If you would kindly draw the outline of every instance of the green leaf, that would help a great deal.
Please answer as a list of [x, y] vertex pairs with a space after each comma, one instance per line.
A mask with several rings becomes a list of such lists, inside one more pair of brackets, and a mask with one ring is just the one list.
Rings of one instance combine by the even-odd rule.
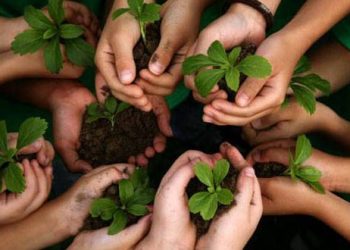
[[87, 111], [88, 115], [91, 116], [96, 116], [100, 114], [101, 113], [100, 111], [100, 107], [98, 103], [93, 103], [89, 105], [88, 104]]
[[225, 159], [222, 159], [218, 160], [213, 170], [214, 184], [215, 182], [216, 187], [218, 187], [227, 175], [229, 171], [230, 165], [230, 163]]
[[309, 60], [306, 56], [302, 56], [298, 62], [294, 71], [294, 72], [293, 76], [294, 75], [300, 74], [310, 70], [311, 68], [311, 64]]
[[228, 59], [232, 67], [233, 66], [234, 66], [241, 52], [241, 47], [236, 47], [232, 49], [228, 56]]
[[148, 171], [144, 168], [138, 167], [138, 169], [137, 167], [131, 176], [130, 176], [129, 180], [131, 181], [134, 188], [135, 189], [143, 189], [147, 186], [149, 182], [149, 178], [147, 172]]
[[182, 65], [182, 70], [184, 75], [189, 75], [196, 72], [202, 68], [204, 67], [215, 66], [220, 66], [221, 64], [214, 62], [208, 57], [202, 54], [200, 54], [198, 55], [192, 56], [185, 59], [184, 63]]
[[286, 97], [281, 105], [281, 109], [286, 109], [290, 103], [290, 101], [288, 97]]
[[234, 197], [232, 193], [229, 189], [223, 188], [225, 189], [221, 189], [221, 190], [216, 192], [217, 194], [217, 196], [218, 202], [224, 205], [230, 205], [234, 199]]
[[213, 88], [219, 81], [219, 80], [223, 78], [225, 74], [225, 70], [221, 69], [208, 69], [210, 70], [205, 70], [200, 72], [196, 77], [195, 80], [195, 84], [197, 89], [199, 93], [202, 97], [207, 97]]
[[218, 200], [216, 192], [206, 197], [204, 201], [203, 202], [203, 206], [201, 209], [200, 214], [204, 220], [208, 221], [209, 220], [213, 218], [217, 210], [218, 204]]
[[214, 187], [214, 184], [213, 173], [209, 166], [205, 163], [199, 162], [201, 163], [197, 163], [194, 168], [196, 177], [204, 184], [209, 187]]
[[[2, 167], [6, 162], [7, 164], [8, 160], [4, 158], [0, 155], [0, 167]], [[0, 170], [1, 172], [1, 168]], [[1, 191], [1, 187], [0, 189]]]
[[93, 218], [101, 217], [103, 221], [104, 220], [107, 221], [112, 219], [113, 218], [113, 214], [116, 212], [117, 208], [116, 204], [112, 199], [108, 198], [100, 198], [95, 200], [94, 200], [90, 208], [90, 213]]
[[73, 24], [64, 24], [60, 26], [60, 37], [64, 39], [72, 39], [77, 38], [83, 35], [84, 34], [84, 30], [81, 26]]
[[141, 216], [145, 215], [150, 212], [149, 211], [148, 208], [144, 205], [137, 204], [133, 204], [133, 205], [127, 207], [127, 209], [128, 213], [129, 213], [135, 216]]
[[161, 7], [159, 4], [151, 3], [149, 4], [144, 4], [142, 12], [140, 17], [140, 21], [144, 23], [153, 23], [156, 21], [160, 20], [160, 11]]
[[320, 90], [323, 94], [328, 95], [331, 93], [331, 83], [326, 80], [320, 77], [319, 75], [315, 74], [308, 74], [308, 75], [297, 77], [293, 77], [292, 80], [293, 83], [298, 83], [307, 87], [314, 92], [317, 90]]
[[316, 168], [311, 166], [303, 166], [299, 168], [296, 175], [302, 179], [308, 182], [318, 182], [320, 179], [322, 175], [322, 172]]
[[241, 61], [237, 66], [238, 70], [244, 74], [250, 77], [260, 78], [264, 78], [272, 74], [272, 67], [268, 60], [263, 57], [255, 55], [249, 55]]
[[50, 40], [47, 44], [44, 50], [44, 55], [45, 63], [46, 67], [51, 73], [58, 74], [59, 72], [63, 67], [63, 63], [62, 54], [60, 48], [59, 38], [57, 35], [56, 37]]
[[118, 114], [118, 113], [122, 112], [130, 107], [131, 105], [127, 103], [123, 102], [119, 103], [116, 113]]
[[64, 20], [65, 15], [63, 5], [63, 0], [49, 0], [48, 5], [48, 9], [50, 17], [52, 18], [57, 25], [60, 25]]
[[95, 52], [94, 48], [83, 39], [81, 38], [77, 38], [73, 39], [65, 40], [65, 47], [67, 56], [70, 61], [76, 65], [83, 67], [93, 66], [94, 64], [94, 60]]
[[229, 63], [227, 55], [223, 46], [219, 41], [214, 41], [211, 45], [208, 50], [208, 57], [213, 61], [222, 64], [227, 64]]
[[209, 192], [199, 192], [192, 195], [192, 196], [189, 200], [189, 209], [191, 213], [195, 214], [201, 211], [202, 207], [204, 207], [204, 203], [207, 201], [207, 197], [211, 195], [210, 194]]
[[[7, 136], [7, 132], [8, 134], [7, 129], [6, 122], [4, 121], [0, 121], [0, 151], [3, 153], [5, 153], [8, 149]], [[1, 167], [1, 163], [0, 165]]]
[[124, 229], [127, 224], [128, 219], [127, 216], [127, 215], [123, 210], [119, 209], [114, 213], [112, 225], [109, 226], [108, 231], [108, 235], [114, 235], [118, 233]]
[[56, 35], [57, 34], [57, 30], [55, 28], [51, 28], [47, 30], [43, 33], [43, 39], [46, 40], [50, 39]]
[[41, 10], [36, 9], [32, 6], [26, 6], [24, 10], [24, 18], [31, 28], [38, 30], [45, 31], [50, 28], [54, 27], [54, 26], [50, 20], [43, 14]]
[[225, 76], [226, 83], [230, 90], [237, 92], [236, 91], [238, 90], [240, 82], [240, 72], [234, 67], [230, 67], [226, 73]]
[[14, 41], [11, 44], [11, 48], [14, 53], [22, 55], [29, 53], [33, 53], [37, 51], [44, 46], [46, 42], [43, 38], [43, 32], [38, 30], [30, 29], [23, 32], [16, 36]]
[[128, 203], [128, 205], [131, 204], [147, 205], [153, 201], [156, 193], [154, 189], [152, 188], [146, 188], [144, 189], [140, 189], [136, 190], [134, 194], [131, 198]]
[[19, 129], [17, 142], [17, 146], [16, 147], [18, 151], [24, 147], [31, 144], [45, 134], [46, 130], [47, 130], [48, 126], [47, 122], [43, 119], [37, 117], [35, 118], [31, 117], [24, 121], [21, 125]]
[[120, 181], [119, 182], [119, 197], [123, 205], [127, 205], [127, 204], [132, 196], [133, 196], [134, 192], [134, 188], [131, 181], [129, 180], [124, 179]]
[[130, 8], [120, 8], [116, 10], [112, 13], [112, 19], [114, 20], [124, 14], [130, 11]]
[[308, 88], [302, 85], [298, 85], [293, 83], [294, 84], [290, 84], [290, 86], [292, 89], [294, 93], [294, 95], [297, 101], [309, 114], [313, 114], [315, 112], [316, 108], [316, 100], [314, 95], [312, 91]]
[[[0, 193], [3, 188], [3, 176], [4, 174], [2, 169], [0, 169]], [[1, 163], [0, 165], [1, 167]]]
[[104, 103], [105, 108], [109, 113], [114, 114], [116, 112], [117, 108], [117, 101], [113, 96], [109, 96], [106, 98], [105, 105]]
[[305, 135], [300, 135], [302, 136], [298, 136], [297, 141], [296, 147], [294, 160], [294, 164], [298, 165], [303, 163], [305, 161], [311, 156], [312, 152], [312, 147], [310, 142]]
[[325, 189], [320, 182], [309, 182], [307, 183], [310, 187], [311, 186], [312, 189], [319, 193], [324, 194], [325, 194]]
[[25, 179], [23, 175], [23, 173], [20, 167], [15, 163], [10, 162], [8, 166], [5, 170], [5, 172], [4, 177], [6, 186], [8, 191], [15, 193], [22, 193], [25, 189]]
[[140, 14], [141, 14], [144, 4], [144, 0], [129, 0], [127, 1], [130, 8], [133, 14], [136, 15], [137, 18], [139, 13]]

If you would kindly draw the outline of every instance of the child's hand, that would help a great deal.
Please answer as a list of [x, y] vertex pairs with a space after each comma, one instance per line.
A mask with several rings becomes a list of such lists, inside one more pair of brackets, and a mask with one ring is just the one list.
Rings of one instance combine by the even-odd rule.
[[[206, 54], [209, 47], [215, 40], [219, 40], [223, 44], [226, 49], [231, 49], [244, 43], [252, 43], [259, 45], [265, 37], [265, 21], [262, 15], [254, 9], [246, 5], [239, 3], [237, 3], [232, 5], [228, 11], [221, 17], [205, 28], [200, 34], [194, 45], [189, 52], [187, 56], [192, 56], [198, 54]], [[206, 98], [201, 97], [195, 86], [194, 80], [194, 76], [186, 76], [185, 79], [186, 86], [192, 90], [194, 98], [199, 102], [208, 103], [215, 99], [226, 99], [227, 95], [223, 90], [219, 90], [217, 86], [213, 89], [211, 94]]]
[[245, 245], [254, 232], [261, 217], [262, 213], [262, 201], [259, 184], [254, 172], [254, 170], [244, 159], [237, 149], [226, 143], [221, 146], [221, 153], [227, 158], [228, 158], [233, 166], [241, 170], [237, 183], [237, 190], [235, 196], [235, 204], [225, 213], [213, 221], [210, 226], [208, 233], [199, 239], [196, 249], [243, 249]]
[[148, 69], [140, 71], [141, 78], [137, 81], [137, 84], [142, 87], [147, 94], [166, 96], [171, 94], [182, 77], [181, 66], [188, 49], [193, 45], [198, 33], [201, 14], [205, 6], [207, 1], [197, 1], [189, 0], [185, 1], [177, 0], [169, 0], [164, 3], [161, 10], [162, 21], [161, 24], [161, 38], [159, 46], [152, 56]]
[[196, 241], [196, 230], [190, 219], [190, 213], [187, 205], [188, 201], [186, 193], [186, 187], [191, 179], [194, 177], [193, 165], [200, 161], [206, 162], [213, 165], [220, 155], [213, 155], [211, 156], [198, 151], [187, 151], [176, 160], [163, 178], [160, 185], [155, 199], [153, 212], [151, 229], [149, 233], [137, 247], [137, 249], [167, 249], [174, 248], [176, 243], [176, 248], [181, 249], [193, 249]]
[[[49, 166], [51, 166], [52, 162], [54, 158], [55, 154], [54, 150], [50, 142], [45, 140], [41, 137], [31, 144], [21, 149], [17, 154], [20, 155], [27, 155], [34, 154], [36, 155], [36, 159], [40, 166], [44, 167]], [[15, 148], [17, 143], [18, 133], [9, 133], [8, 136], [8, 144], [9, 148]]]
[[38, 209], [46, 200], [49, 194], [51, 189], [52, 179], [52, 167], [51, 165], [41, 168], [36, 160], [32, 160], [30, 163], [28, 160], [24, 160], [20, 165], [23, 169], [26, 183], [26, 188], [24, 192], [20, 194], [8, 193], [4, 192], [0, 193], [0, 225], [13, 223], [22, 219]]
[[286, 108], [280, 108], [271, 114], [258, 119], [247, 125], [243, 128], [244, 136], [251, 145], [255, 145], [279, 139], [284, 139], [293, 138], [297, 135], [312, 132], [323, 131], [327, 130], [329, 123], [338, 121], [337, 115], [329, 107], [317, 102], [316, 111], [312, 116], [308, 113], [293, 99]]

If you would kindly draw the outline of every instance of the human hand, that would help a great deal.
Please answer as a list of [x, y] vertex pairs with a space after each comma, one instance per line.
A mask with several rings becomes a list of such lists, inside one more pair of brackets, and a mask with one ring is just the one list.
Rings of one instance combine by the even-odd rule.
[[316, 111], [312, 116], [308, 113], [297, 103], [295, 99], [292, 99], [286, 108], [280, 108], [275, 112], [254, 121], [244, 127], [243, 131], [245, 138], [252, 145], [256, 145], [275, 140], [293, 138], [300, 134], [321, 131], [326, 131], [330, 125], [329, 123], [338, 120], [336, 113], [326, 106], [321, 103], [317, 103], [316, 107]]
[[229, 210], [220, 216], [213, 220], [207, 233], [198, 240], [196, 249], [243, 249], [246, 244], [254, 232], [262, 215], [262, 201], [259, 184], [254, 172], [254, 170], [243, 157], [237, 149], [227, 143], [221, 145], [220, 150], [223, 156], [229, 159], [232, 165], [241, 171], [240, 172], [237, 182], [237, 188], [235, 196], [236, 204], [232, 206]]
[[129, 250], [134, 249], [136, 245], [145, 235], [148, 231], [150, 227], [151, 223], [151, 215], [147, 215], [139, 220], [136, 224], [130, 226], [125, 229], [117, 234], [112, 236], [107, 234], [108, 228], [103, 228], [98, 230], [92, 231], [84, 231], [78, 234], [75, 238], [73, 242], [68, 249], [71, 250], [92, 250], [96, 249], [97, 250], [101, 249], [108, 250]]
[[1, 211], [0, 216], [0, 225], [8, 224], [13, 223], [20, 220], [24, 218], [38, 209], [47, 199], [51, 189], [52, 179], [52, 167], [50, 164], [43, 169], [36, 160], [30, 161], [26, 159], [21, 163], [23, 164], [18, 163], [23, 170], [25, 179], [26, 187], [24, 192], [19, 194], [12, 193], [0, 192], [0, 207]]
[[[228, 11], [221, 17], [206, 27], [200, 34], [194, 45], [188, 53], [187, 57], [199, 54], [206, 54], [208, 49], [213, 42], [217, 40], [221, 42], [225, 49], [231, 49], [242, 44], [249, 43], [254, 43], [255, 45], [259, 45], [265, 37], [265, 20], [259, 12], [249, 6], [239, 3], [237, 3], [232, 5]], [[220, 90], [218, 86], [215, 86], [210, 94], [205, 99], [200, 95], [195, 87], [194, 76], [191, 76], [185, 76], [185, 82], [186, 86], [193, 91], [193, 95], [196, 100], [203, 103], [209, 103], [216, 99], [227, 99], [226, 91]]]
[[190, 213], [188, 207], [188, 201], [186, 193], [186, 187], [189, 183], [190, 179], [194, 177], [193, 165], [200, 161], [206, 162], [211, 165], [214, 165], [215, 161], [222, 157], [218, 154], [214, 155], [208, 155], [198, 151], [187, 151], [176, 160], [163, 178], [157, 192], [155, 199], [153, 211], [152, 224], [150, 232], [140, 243], [137, 247], [137, 249], [150, 249], [154, 248], [165, 249], [173, 248], [186, 249], [193, 249], [196, 241], [196, 230], [190, 218]]

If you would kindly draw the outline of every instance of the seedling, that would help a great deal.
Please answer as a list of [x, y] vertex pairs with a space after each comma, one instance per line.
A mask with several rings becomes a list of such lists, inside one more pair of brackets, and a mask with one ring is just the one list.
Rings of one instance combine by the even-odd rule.
[[[311, 67], [311, 64], [306, 56], [303, 56], [299, 61], [296, 67], [292, 78], [290, 84], [290, 86], [294, 93], [296, 100], [309, 114], [314, 114], [316, 107], [316, 99], [315, 94], [317, 90], [321, 91], [324, 95], [329, 95], [331, 91], [331, 86], [329, 82], [318, 75], [313, 73], [303, 75], [299, 75], [310, 71]], [[288, 105], [288, 99], [285, 99], [285, 102], [281, 105], [284, 107]]]
[[87, 112], [88, 116], [87, 119], [87, 123], [91, 123], [100, 119], [106, 119], [110, 121], [113, 129], [115, 122], [115, 115], [119, 113], [130, 107], [130, 105], [126, 103], [117, 101], [114, 97], [110, 96], [108, 96], [103, 106], [97, 103], [90, 104], [87, 108]]
[[120, 202], [112, 200], [111, 198], [100, 198], [95, 200], [92, 204], [90, 209], [90, 213], [93, 218], [97, 218], [99, 217], [104, 221], [112, 221], [112, 222], [108, 229], [108, 234], [111, 235], [117, 234], [125, 228], [128, 222], [128, 215], [139, 217], [146, 215], [149, 211], [147, 205], [154, 201], [155, 190], [149, 187], [149, 179], [146, 170], [138, 167], [129, 179], [122, 180], [118, 183], [119, 197]]
[[84, 30], [81, 26], [73, 24], [65, 23], [65, 15], [63, 5], [63, 0], [49, 0], [48, 5], [48, 10], [50, 19], [42, 13], [42, 11], [31, 6], [26, 7], [24, 11], [24, 18], [31, 28], [17, 35], [12, 43], [12, 48], [13, 52], [22, 55], [34, 53], [40, 49], [44, 49], [44, 57], [46, 68], [52, 73], [58, 74], [63, 67], [63, 58], [60, 46], [60, 43], [64, 45], [66, 54], [69, 61], [76, 65], [85, 67], [94, 65], [94, 48], [87, 43], [83, 38]]
[[5, 121], [0, 121], [0, 190], [2, 190], [2, 181], [4, 180], [7, 190], [14, 193], [22, 193], [25, 189], [25, 179], [23, 175], [23, 172], [17, 163], [17, 159], [18, 153], [21, 149], [29, 145], [42, 136], [43, 136], [48, 126], [46, 121], [42, 119], [38, 118], [29, 118], [23, 122], [20, 126], [18, 134], [17, 144], [15, 148], [9, 148], [7, 140], [7, 127]]
[[212, 170], [208, 164], [201, 162], [196, 164], [194, 168], [195, 170], [195, 174], [199, 181], [207, 187], [207, 191], [204, 191], [196, 193], [190, 198], [189, 202], [189, 206], [190, 212], [195, 214], [200, 213], [201, 217], [206, 221], [211, 220], [214, 216], [217, 210], [219, 204], [225, 205], [229, 205], [234, 201], [234, 196], [232, 192], [228, 189], [221, 186], [222, 182], [225, 178], [229, 171], [230, 165], [228, 161], [224, 159], [218, 161]]
[[114, 20], [124, 14], [127, 13], [131, 14], [138, 21], [140, 28], [141, 36], [144, 43], [145, 45], [146, 43], [146, 27], [148, 24], [156, 22], [156, 21], [160, 20], [160, 12], [161, 6], [158, 4], [152, 3], [146, 4], [148, 3], [144, 3], [144, 0], [127, 0], [129, 8], [120, 8], [116, 10], [112, 13], [112, 19]]
[[[240, 75], [243, 74], [250, 77], [259, 78], [264, 78], [270, 75], [272, 71], [272, 68], [269, 62], [263, 57], [255, 55], [249, 55], [240, 61], [238, 61], [242, 48], [238, 47], [235, 48], [228, 53], [227, 54], [223, 46], [219, 41], [215, 41], [211, 45], [208, 50], [206, 55], [201, 54], [189, 57], [184, 62], [182, 68], [184, 75], [190, 75], [197, 72], [195, 79], [196, 88], [201, 96], [206, 97], [217, 83], [222, 79], [225, 79], [227, 87], [235, 92], [238, 90], [240, 82]], [[212, 67], [209, 69], [206, 67]]]
[[310, 142], [305, 135], [303, 135], [298, 137], [294, 157], [290, 154], [289, 161], [289, 168], [286, 170], [285, 175], [290, 176], [294, 180], [301, 180], [307, 184], [317, 192], [324, 194], [325, 192], [324, 188], [320, 182], [320, 179], [322, 175], [321, 171], [311, 166], [304, 166], [303, 163], [311, 156], [312, 152], [312, 147]]

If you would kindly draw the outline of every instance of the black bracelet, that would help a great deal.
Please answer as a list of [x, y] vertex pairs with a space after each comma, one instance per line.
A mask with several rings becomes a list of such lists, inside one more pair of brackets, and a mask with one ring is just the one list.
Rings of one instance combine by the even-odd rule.
[[247, 5], [255, 9], [256, 10], [261, 13], [265, 20], [266, 24], [266, 30], [268, 30], [272, 27], [273, 23], [273, 15], [269, 8], [264, 4], [258, 0], [230, 0], [226, 1], [230, 4], [237, 3], [242, 3]]

